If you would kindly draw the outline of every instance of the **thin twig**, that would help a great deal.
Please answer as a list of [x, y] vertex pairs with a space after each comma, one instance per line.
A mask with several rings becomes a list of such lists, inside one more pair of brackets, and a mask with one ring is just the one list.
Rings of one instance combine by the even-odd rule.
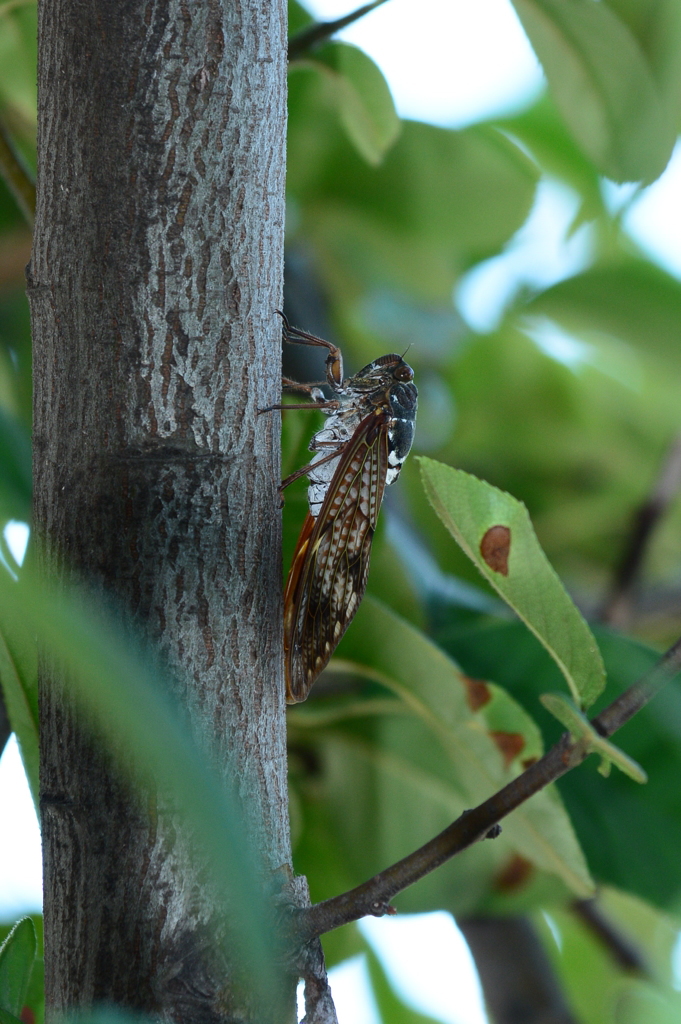
[[611, 591], [600, 614], [601, 621], [621, 626], [629, 616], [632, 590], [640, 571], [653, 534], [675, 496], [681, 488], [681, 433], [671, 444], [651, 494], [634, 514], [629, 536], [615, 573]]
[[570, 908], [575, 913], [605, 948], [617, 965], [624, 971], [651, 979], [650, 968], [646, 963], [639, 948], [615, 926], [599, 905], [597, 899], [575, 900]]
[[29, 226], [33, 227], [36, 199], [35, 186], [26, 169], [17, 155], [5, 125], [0, 120], [0, 173], [8, 186]]
[[[457, 854], [488, 835], [497, 823], [536, 793], [584, 761], [589, 753], [585, 739], [574, 741], [567, 732], [546, 754], [510, 783], [476, 808], [465, 812], [444, 831], [417, 850], [356, 888], [301, 911], [298, 923], [298, 935], [303, 942], [367, 915], [381, 916], [392, 911], [391, 900], [399, 893]], [[681, 639], [679, 639], [646, 675], [619, 696], [590, 723], [603, 738], [610, 736], [621, 727], [658, 693], [661, 688], [681, 670]]]
[[383, 4], [387, 0], [373, 0], [373, 1], [342, 17], [332, 21], [322, 22], [316, 22], [301, 31], [289, 40], [288, 53], [290, 61], [299, 58], [321, 43], [325, 41], [336, 33]]

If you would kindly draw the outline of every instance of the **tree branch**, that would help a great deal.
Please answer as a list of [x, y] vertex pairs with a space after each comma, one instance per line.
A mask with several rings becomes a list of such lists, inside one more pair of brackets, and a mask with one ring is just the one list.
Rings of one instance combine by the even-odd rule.
[[[423, 846], [354, 889], [301, 911], [297, 926], [299, 935], [303, 942], [367, 915], [380, 916], [392, 912], [391, 901], [396, 895], [460, 852], [487, 836], [497, 823], [536, 793], [584, 761], [590, 752], [584, 740], [575, 741], [567, 732], [547, 753], [518, 777], [473, 810], [466, 811], [446, 829]], [[662, 657], [649, 672], [625, 691], [590, 722], [601, 737], [607, 738], [620, 728], [657, 694], [661, 688], [681, 670], [681, 638]]]
[[319, 44], [327, 40], [333, 35], [362, 17], [387, 1], [385, 0], [373, 0], [373, 1], [342, 17], [332, 21], [316, 22], [304, 29], [289, 40], [288, 56], [290, 61], [299, 58]]
[[5, 125], [0, 120], [0, 172], [28, 224], [32, 227], [34, 222], [36, 199], [35, 185], [27, 172], [15, 150]]
[[672, 442], [650, 496], [642, 504], [634, 514], [629, 535], [620, 561], [615, 572], [611, 591], [600, 614], [601, 621], [619, 626], [629, 618], [632, 591], [654, 532], [681, 486], [681, 433]]
[[639, 948], [617, 928], [599, 905], [596, 898], [574, 901], [571, 907], [572, 911], [599, 941], [620, 968], [628, 973], [651, 979], [651, 972]]

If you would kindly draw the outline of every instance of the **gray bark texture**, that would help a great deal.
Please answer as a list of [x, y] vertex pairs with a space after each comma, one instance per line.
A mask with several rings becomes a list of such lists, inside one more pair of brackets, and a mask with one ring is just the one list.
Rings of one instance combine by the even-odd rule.
[[[285, 150], [286, 2], [276, 0], [42, 0], [39, 15], [39, 155], [37, 220], [28, 280], [34, 335], [34, 524], [43, 552], [117, 604], [155, 646], [202, 742], [216, 755], [227, 783], [236, 783], [250, 832], [268, 871], [280, 878], [290, 870], [282, 669], [278, 414], [258, 416], [258, 409], [278, 401], [282, 290]], [[143, 815], [56, 683], [46, 671], [41, 682], [41, 793], [44, 852], [46, 987], [49, 1020], [65, 1007], [105, 1000], [186, 1024], [253, 1020], [225, 969], [218, 969], [208, 953], [214, 907], [184, 852], [184, 842], [161, 807]]]

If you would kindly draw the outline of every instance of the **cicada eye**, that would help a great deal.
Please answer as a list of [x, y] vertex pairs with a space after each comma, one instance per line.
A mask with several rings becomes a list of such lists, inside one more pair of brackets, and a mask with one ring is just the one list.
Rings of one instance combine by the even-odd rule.
[[406, 363], [401, 363], [394, 369], [394, 376], [398, 381], [405, 382], [411, 381], [413, 379], [414, 375], [413, 369]]

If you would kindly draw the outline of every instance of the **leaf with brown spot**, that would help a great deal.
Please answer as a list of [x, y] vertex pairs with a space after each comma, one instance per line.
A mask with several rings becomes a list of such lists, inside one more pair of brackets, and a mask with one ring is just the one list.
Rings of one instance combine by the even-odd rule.
[[[491, 698], [475, 712], [470, 706], [471, 682], [446, 655], [412, 625], [367, 596], [341, 645], [341, 658], [335, 658], [326, 672], [362, 678], [387, 690], [404, 705], [404, 715], [394, 714], [394, 703], [376, 707], [375, 695], [346, 705], [328, 708], [321, 730], [330, 727], [326, 741], [335, 752], [324, 759], [325, 771], [333, 770], [334, 802], [349, 834], [354, 834], [350, 821], [373, 821], [372, 851], [362, 848], [368, 871], [378, 858], [398, 860], [411, 836], [416, 846], [423, 835], [423, 820], [435, 827], [444, 827], [449, 814], [458, 815], [463, 807], [474, 807], [511, 780], [520, 771], [517, 759], [507, 768], [492, 733], [519, 734], [524, 742], [521, 757], [542, 756], [543, 748], [539, 727], [511, 695], [492, 682], [474, 680], [472, 689]], [[506, 817], [494, 861], [503, 864], [502, 849], [529, 859], [538, 870], [553, 873], [575, 892], [592, 891], [587, 867], [558, 793], [551, 786]], [[366, 786], [368, 804], [362, 806], [361, 787], [351, 784], [361, 763], [376, 772], [384, 799], [393, 801], [380, 823], [374, 818], [373, 786]], [[354, 722], [370, 704], [382, 723], [371, 741], [354, 732]], [[319, 711], [302, 705], [289, 714], [291, 727], [319, 729]], [[390, 636], [389, 644], [376, 644], [376, 636]]]
[[494, 571], [508, 577], [508, 563], [511, 541], [511, 532], [508, 527], [501, 525], [496, 525], [489, 528], [485, 533], [480, 544], [480, 552], [485, 563]]
[[493, 698], [489, 686], [483, 681], [474, 679], [468, 676], [462, 675], [462, 680], [466, 689], [467, 697], [467, 703], [472, 711], [477, 711], [486, 705]]
[[[605, 683], [605, 671], [595, 638], [546, 557], [537, 539], [525, 506], [512, 496], [469, 474], [421, 456], [420, 463], [424, 486], [435, 511], [457, 542], [487, 580], [542, 643], [564, 675], [576, 705], [587, 708], [602, 691]], [[512, 554], [505, 546], [513, 538]]]
[[516, 757], [525, 747], [525, 738], [519, 733], [513, 733], [498, 731], [492, 731], [490, 734], [495, 743], [503, 755], [505, 767], [509, 768], [511, 764]]
[[528, 860], [516, 853], [508, 862], [497, 876], [495, 880], [494, 886], [498, 891], [507, 892], [517, 890], [527, 882], [534, 870], [533, 864]]

